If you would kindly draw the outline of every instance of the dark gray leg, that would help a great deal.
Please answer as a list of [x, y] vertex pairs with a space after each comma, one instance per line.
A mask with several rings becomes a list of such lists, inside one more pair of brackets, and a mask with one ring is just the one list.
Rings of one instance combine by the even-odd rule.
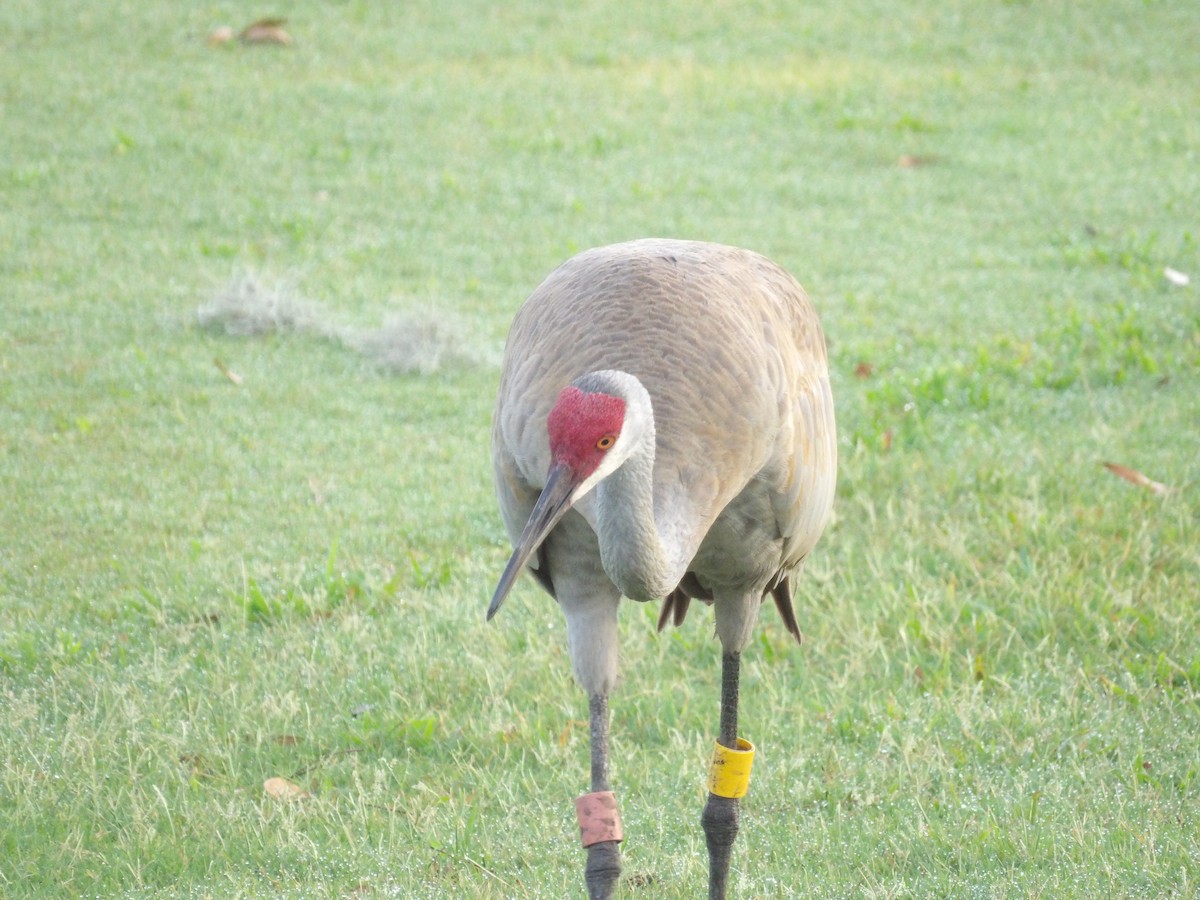
[[[709, 794], [701, 819], [709, 851], [710, 863], [709, 900], [725, 900], [732, 848], [738, 831], [739, 821], [739, 800]], [[740, 653], [727, 651], [722, 658], [722, 686], [719, 742], [722, 746], [733, 749], [737, 748], [737, 735]]]
[[[587, 848], [587, 859], [585, 875], [590, 900], [609, 900], [614, 894], [620, 875], [620, 859], [619, 840], [608, 840], [594, 844]], [[591, 792], [610, 791], [608, 772], [608, 748], [609, 720], [607, 695], [595, 694], [589, 698], [591, 751]]]

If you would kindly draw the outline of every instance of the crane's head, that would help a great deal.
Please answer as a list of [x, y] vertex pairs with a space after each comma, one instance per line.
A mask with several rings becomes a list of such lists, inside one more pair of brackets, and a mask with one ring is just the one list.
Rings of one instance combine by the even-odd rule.
[[569, 471], [577, 485], [574, 495], [581, 496], [612, 468], [603, 465], [620, 438], [625, 417], [626, 403], [621, 397], [601, 392], [587, 392], [574, 385], [569, 385], [561, 391], [547, 419], [547, 429], [552, 459], [551, 471], [559, 467]]
[[[546, 482], [525, 526], [496, 589], [486, 616], [490, 620], [502, 604], [521, 570], [554, 527], [578, 499], [586, 494], [627, 459], [644, 433], [642, 408], [649, 409], [649, 398], [641, 384], [631, 376], [617, 372], [594, 372], [577, 379], [561, 391], [547, 419], [551, 463]], [[631, 386], [635, 392], [632, 403], [626, 400]]]

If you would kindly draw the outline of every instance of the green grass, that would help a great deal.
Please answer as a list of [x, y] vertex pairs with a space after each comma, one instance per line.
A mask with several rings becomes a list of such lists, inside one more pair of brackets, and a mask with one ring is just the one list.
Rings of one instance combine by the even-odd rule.
[[[5, 2], [0, 8], [0, 891], [4, 896], [283, 896], [556, 897], [583, 892], [570, 800], [587, 787], [586, 702], [570, 679], [563, 625], [552, 603], [527, 583], [489, 626], [482, 613], [508, 549], [491, 494], [488, 433], [499, 349], [515, 307], [549, 269], [578, 248], [656, 233], [750, 245], [794, 270], [819, 305], [830, 342], [843, 457], [836, 518], [798, 593], [806, 646], [796, 650], [771, 614], [745, 660], [742, 727], [761, 749], [734, 862], [736, 897], [1148, 897], [1200, 895], [1200, 304], [1200, 119], [1194, 7], [1185, 1], [714, 4], [609, 5], [288, 3], [292, 47], [207, 46], [210, 30], [254, 17], [241, 4]], [[698, 822], [706, 752], [716, 729], [720, 653], [703, 610], [672, 634], [653, 635], [654, 610], [630, 604], [622, 615], [624, 683], [613, 700], [615, 777], [628, 832], [623, 897], [702, 895], [707, 865]], [[463, 353], [434, 373], [393, 375], [332, 336], [432, 312], [458, 324]], [[197, 310], [246, 277], [284, 286], [328, 321], [320, 328], [240, 339], [195, 326]], [[1162, 497], [1112, 477], [1101, 462], [1126, 464], [1171, 487]], [[268, 777], [288, 777], [312, 796], [286, 803], [263, 792]], [[1191, 274], [1190, 287], [1169, 284], [1164, 267]]]

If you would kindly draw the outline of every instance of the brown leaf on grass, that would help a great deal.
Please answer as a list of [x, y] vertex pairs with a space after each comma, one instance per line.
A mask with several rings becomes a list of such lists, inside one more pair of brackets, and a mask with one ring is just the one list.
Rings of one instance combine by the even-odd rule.
[[566, 746], [570, 742], [573, 732], [577, 729], [583, 729], [588, 727], [588, 723], [580, 720], [568, 720], [558, 736], [558, 743], [560, 747]]
[[287, 46], [293, 42], [290, 35], [283, 27], [287, 20], [283, 18], [264, 18], [246, 26], [239, 35], [240, 40], [248, 44], [275, 44]]
[[234, 30], [228, 26], [221, 26], [214, 29], [207, 37], [207, 42], [209, 46], [221, 46], [231, 41], [234, 37]]
[[897, 165], [901, 168], [912, 169], [930, 165], [935, 161], [933, 157], [906, 154], [900, 156], [897, 161]]
[[1138, 471], [1116, 463], [1104, 462], [1104, 467], [1118, 477], [1130, 483], [1146, 489], [1155, 494], [1167, 494], [1171, 488], [1161, 482], [1155, 481]]
[[239, 374], [233, 371], [219, 358], [214, 358], [213, 362], [217, 368], [230, 382], [236, 386], [242, 385], [244, 379]]
[[280, 800], [304, 799], [310, 796], [307, 791], [286, 779], [277, 776], [264, 780], [263, 787], [268, 796]]
[[195, 753], [184, 753], [179, 756], [179, 762], [190, 767], [193, 774], [198, 774], [208, 770], [209, 766], [207, 761], [201, 754]]
[[856, 366], [854, 370], [855, 377], [862, 379], [868, 378], [874, 373], [875, 369], [874, 365], [865, 361], [860, 361]]

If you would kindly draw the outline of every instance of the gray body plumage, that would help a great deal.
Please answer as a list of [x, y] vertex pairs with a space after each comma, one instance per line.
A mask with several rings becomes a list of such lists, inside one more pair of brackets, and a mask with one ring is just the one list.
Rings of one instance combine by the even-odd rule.
[[[835, 485], [836, 441], [824, 339], [815, 313], [801, 286], [785, 270], [753, 252], [715, 244], [653, 239], [608, 246], [578, 254], [551, 273], [522, 306], [509, 333], [493, 427], [493, 456], [498, 498], [506, 526], [515, 543], [544, 485], [551, 460], [545, 421], [561, 389], [587, 373], [597, 372], [597, 387], [624, 396], [632, 410], [648, 394], [651, 439], [574, 505], [542, 545], [533, 564], [540, 582], [563, 604], [577, 677], [588, 691], [607, 693], [616, 675], [616, 606], [621, 593], [638, 600], [662, 600], [675, 590], [716, 603], [717, 633], [727, 651], [740, 651], [747, 642], [763, 596], [800, 569], [828, 521]], [[637, 379], [632, 388], [621, 373]]]

